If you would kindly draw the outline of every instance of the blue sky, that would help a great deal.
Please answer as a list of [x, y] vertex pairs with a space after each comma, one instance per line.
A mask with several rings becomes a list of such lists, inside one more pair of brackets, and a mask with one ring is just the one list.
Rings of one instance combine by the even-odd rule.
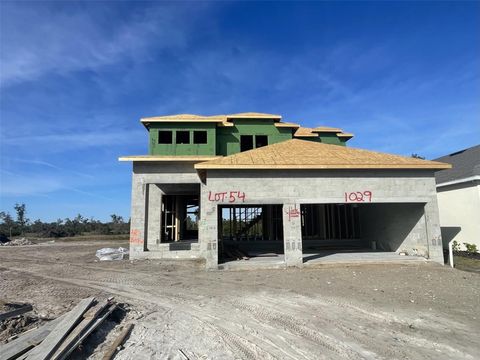
[[147, 132], [139, 122], [140, 117], [179, 113], [215, 114], [254, 111], [282, 114], [286, 121], [298, 122], [306, 126], [322, 125], [340, 127], [356, 135], [349, 146], [405, 155], [416, 153], [433, 158], [480, 143], [480, 2], [323, 2], [289, 3], [219, 2], [211, 3], [189, 2], [1, 2], [0, 6], [0, 142], [0, 210], [12, 211], [13, 203], [25, 202], [30, 219], [54, 220], [79, 214], [104, 220], [114, 213], [129, 218], [131, 164], [116, 162], [119, 155], [145, 154], [147, 150]]

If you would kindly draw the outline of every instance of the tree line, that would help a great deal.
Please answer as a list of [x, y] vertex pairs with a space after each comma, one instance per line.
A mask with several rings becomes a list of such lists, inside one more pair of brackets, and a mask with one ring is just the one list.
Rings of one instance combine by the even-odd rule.
[[109, 222], [102, 222], [93, 218], [86, 218], [79, 214], [73, 219], [67, 218], [58, 220], [54, 222], [44, 222], [39, 219], [32, 221], [26, 217], [27, 213], [26, 204], [15, 204], [14, 208], [15, 212], [15, 218], [9, 213], [4, 211], [0, 212], [0, 237], [5, 237], [9, 238], [15, 236], [25, 235], [39, 237], [53, 237], [57, 238], [62, 237], [67, 237], [86, 234], [113, 235], [129, 233], [130, 221], [125, 222], [122, 216], [114, 214], [110, 215], [111, 219]]

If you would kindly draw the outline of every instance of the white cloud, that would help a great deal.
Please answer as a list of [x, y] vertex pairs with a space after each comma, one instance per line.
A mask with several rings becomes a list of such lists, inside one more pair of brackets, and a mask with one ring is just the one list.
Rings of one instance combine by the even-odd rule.
[[119, 146], [126, 147], [145, 143], [148, 133], [143, 129], [137, 129], [139, 130], [109, 131], [104, 130], [93, 132], [61, 133], [37, 135], [2, 138], [2, 144], [9, 147], [10, 149], [21, 148], [33, 153], [38, 152], [34, 149], [40, 149], [41, 153], [54, 152], [64, 152], [81, 149], [112, 146]]
[[[101, 3], [92, 3], [78, 11], [70, 11], [79, 4], [65, 3], [56, 3], [55, 6], [64, 6], [63, 11], [40, 2], [27, 4], [21, 3], [2, 3], [0, 40], [1, 48], [0, 60], [1, 64], [0, 85], [5, 86], [22, 81], [35, 79], [47, 73], [65, 74], [72, 71], [85, 70], [95, 70], [100, 67], [116, 63], [127, 58], [133, 61], [148, 59], [148, 47], [154, 45], [156, 50], [186, 47], [187, 34], [194, 21], [191, 8], [184, 6], [173, 6], [158, 3], [153, 6], [131, 14], [124, 20], [115, 15], [113, 8], [103, 6]], [[194, 12], [202, 12], [205, 6], [197, 6]]]

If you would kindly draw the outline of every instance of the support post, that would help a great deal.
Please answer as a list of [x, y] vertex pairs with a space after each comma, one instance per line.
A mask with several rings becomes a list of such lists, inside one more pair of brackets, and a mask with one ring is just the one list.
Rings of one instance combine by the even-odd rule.
[[149, 184], [148, 198], [147, 227], [147, 249], [150, 251], [157, 249], [158, 245], [161, 241], [161, 214], [162, 192], [159, 187], [155, 184]]
[[427, 235], [427, 239], [429, 252], [429, 259], [439, 263], [444, 264], [443, 249], [439, 216], [439, 213], [436, 194], [431, 197], [430, 201], [426, 203], [424, 207], [426, 231]]
[[[130, 258], [135, 258], [137, 254], [142, 253], [144, 250], [145, 233], [146, 213], [146, 204], [147, 184], [144, 183], [142, 175], [132, 173], [132, 185], [131, 208], [130, 242]], [[135, 170], [135, 163], [134, 168]]]
[[284, 245], [285, 263], [287, 267], [303, 267], [302, 235], [301, 232], [301, 220], [300, 205], [298, 204], [287, 203], [283, 205], [283, 217], [284, 239]]
[[201, 208], [201, 217], [199, 221], [199, 241], [202, 252], [206, 260], [206, 268], [210, 270], [218, 270], [218, 220], [219, 222], [218, 215], [217, 204], [208, 200], [208, 192], [202, 183], [201, 188], [200, 206]]

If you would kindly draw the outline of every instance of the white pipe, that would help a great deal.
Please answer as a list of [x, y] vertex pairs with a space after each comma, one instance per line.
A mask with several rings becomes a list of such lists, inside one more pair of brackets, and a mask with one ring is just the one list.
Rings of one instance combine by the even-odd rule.
[[448, 243], [449, 251], [449, 262], [451, 267], [454, 268], [453, 255], [453, 244], [454, 240], [452, 240]]

